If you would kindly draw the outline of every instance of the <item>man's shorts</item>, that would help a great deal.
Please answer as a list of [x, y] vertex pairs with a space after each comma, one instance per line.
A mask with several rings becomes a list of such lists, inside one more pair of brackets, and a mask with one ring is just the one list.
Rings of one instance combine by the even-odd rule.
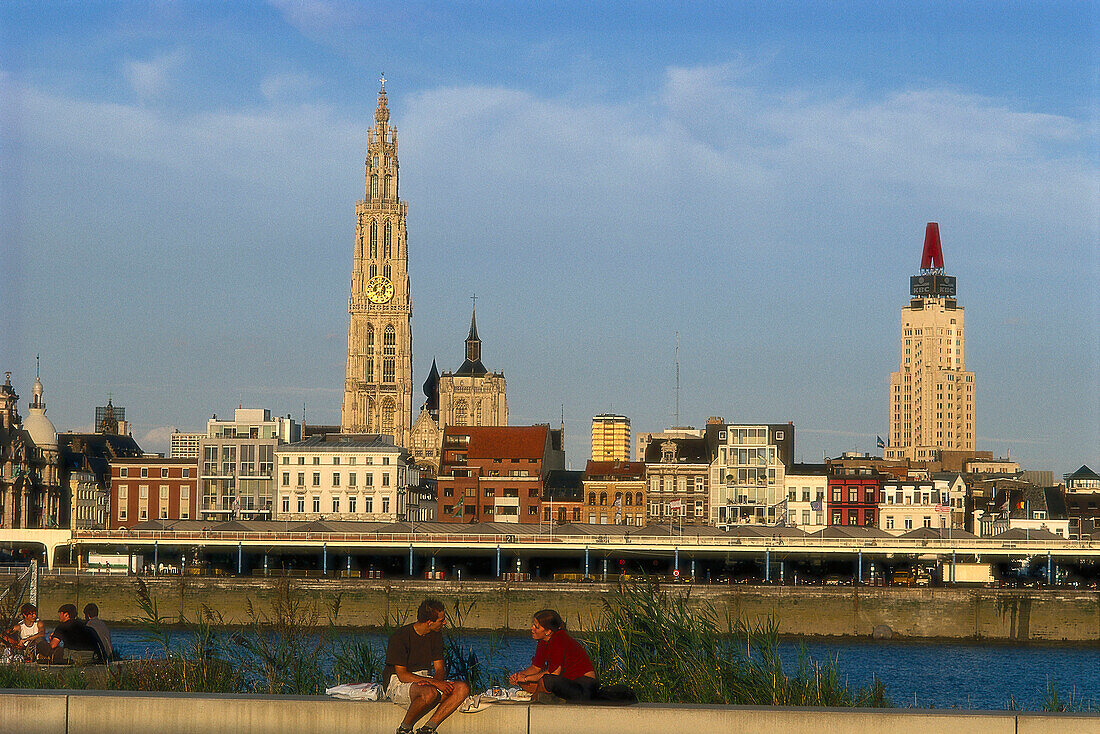
[[[411, 702], [411, 687], [417, 683], [411, 682], [401, 682], [396, 674], [392, 674], [386, 688], [386, 694], [395, 704], [407, 709]], [[414, 674], [425, 677], [431, 677], [432, 673], [427, 670], [421, 670], [419, 671], [413, 671]]]

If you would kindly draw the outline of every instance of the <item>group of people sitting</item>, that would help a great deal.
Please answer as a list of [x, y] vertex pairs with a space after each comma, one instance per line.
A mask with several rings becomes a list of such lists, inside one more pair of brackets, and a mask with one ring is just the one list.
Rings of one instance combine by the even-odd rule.
[[[397, 730], [397, 734], [412, 734], [415, 724], [431, 711], [431, 716], [415, 734], [435, 734], [437, 727], [456, 710], [477, 710], [478, 700], [469, 700], [470, 688], [467, 682], [448, 679], [445, 666], [442, 630], [446, 623], [446, 612], [443, 603], [435, 599], [427, 599], [419, 605], [416, 622], [399, 628], [389, 640], [382, 680], [387, 695], [394, 703], [408, 710]], [[593, 665], [583, 646], [568, 634], [561, 616], [553, 609], [544, 609], [533, 614], [530, 637], [537, 643], [531, 666], [510, 675], [509, 682], [535, 697], [551, 696], [570, 701], [589, 701], [600, 697], [600, 688]]]
[[27, 662], [84, 665], [89, 663], [109, 661], [113, 654], [110, 631], [100, 617], [97, 604], [89, 603], [84, 608], [84, 619], [79, 618], [76, 606], [72, 604], [62, 605], [58, 610], [58, 623], [48, 636], [35, 605], [26, 602], [20, 609], [21, 621], [3, 633], [0, 640], [7, 649]]

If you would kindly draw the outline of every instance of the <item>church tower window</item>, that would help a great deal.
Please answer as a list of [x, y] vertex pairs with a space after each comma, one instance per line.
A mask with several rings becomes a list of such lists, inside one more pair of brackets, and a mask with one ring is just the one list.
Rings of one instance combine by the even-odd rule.
[[375, 339], [374, 327], [368, 324], [366, 328], [365, 340], [366, 355], [364, 379], [368, 382], [372, 382], [374, 378]]
[[369, 254], [371, 258], [376, 258], [378, 253], [378, 234], [377, 221], [372, 219], [370, 226], [369, 245]]
[[393, 435], [395, 423], [394, 419], [395, 413], [395, 406], [392, 399], [386, 398], [381, 405], [381, 433], [386, 434]]
[[391, 268], [388, 263], [383, 266], [383, 275], [387, 280], [391, 280]]
[[468, 421], [468, 405], [466, 399], [460, 399], [455, 402], [453, 410], [453, 424], [461, 426], [467, 425]]
[[377, 275], [377, 264], [372, 262], [369, 269], [370, 277], [373, 278]]
[[378, 176], [372, 174], [370, 181], [370, 191], [372, 199], [378, 198]]
[[392, 198], [392, 176], [386, 175], [384, 178], [384, 194], [385, 198]]
[[385, 330], [383, 340], [383, 375], [382, 382], [387, 383], [392, 383], [395, 379], [395, 369], [396, 337], [393, 325], [388, 325]]
[[384, 224], [382, 258], [392, 258], [392, 234], [391, 223], [388, 221]]

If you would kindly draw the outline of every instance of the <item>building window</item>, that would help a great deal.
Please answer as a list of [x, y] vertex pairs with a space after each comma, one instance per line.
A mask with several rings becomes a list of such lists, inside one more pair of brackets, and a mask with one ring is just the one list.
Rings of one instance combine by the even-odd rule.
[[349, 513], [356, 513], [357, 498], [354, 496], [349, 496], [348, 499], [348, 509]]
[[906, 517], [904, 523], [904, 527], [907, 531], [913, 529], [913, 521], [912, 517]]
[[297, 513], [305, 513], [305, 500], [304, 496], [297, 496]]
[[290, 497], [285, 494], [282, 498], [282, 504], [281, 509], [283, 513], [290, 513]]
[[313, 472], [312, 477], [312, 486], [316, 487], [320, 487], [320, 472]]
[[332, 499], [332, 513], [340, 513], [340, 498], [333, 496]]
[[282, 486], [290, 486], [290, 472], [282, 472]]
[[388, 325], [384, 331], [383, 342], [383, 377], [382, 381], [385, 383], [393, 383], [395, 379], [396, 334], [393, 325]]
[[353, 487], [357, 486], [357, 474], [354, 472], [350, 472], [348, 476], [348, 486]]
[[144, 478], [148, 477], [148, 468], [146, 467], [141, 467], [140, 470], [140, 475], [143, 479]]
[[312, 498], [312, 513], [320, 513], [320, 497], [315, 494]]
[[334, 472], [332, 476], [332, 487], [340, 487], [340, 472]]
[[364, 498], [364, 511], [367, 513], [373, 513], [373, 497], [368, 496]]
[[385, 514], [390, 512], [390, 497], [384, 496], [382, 499], [382, 508], [381, 513]]

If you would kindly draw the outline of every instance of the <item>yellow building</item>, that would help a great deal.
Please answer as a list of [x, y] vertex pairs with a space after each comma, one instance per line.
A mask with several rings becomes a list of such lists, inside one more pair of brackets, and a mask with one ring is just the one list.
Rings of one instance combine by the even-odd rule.
[[920, 274], [911, 278], [911, 301], [902, 310], [901, 356], [899, 370], [890, 375], [890, 442], [884, 458], [925, 462], [938, 460], [943, 451], [973, 452], [974, 448], [974, 374], [965, 370], [964, 311], [955, 298], [955, 278], [943, 274], [943, 260], [937, 223], [928, 223]]
[[592, 450], [591, 457], [593, 461], [631, 461], [631, 430], [629, 417], [612, 414], [602, 414], [593, 418], [592, 425]]
[[356, 204], [356, 230], [349, 312], [349, 330], [345, 390], [341, 413], [341, 433], [379, 433], [393, 436], [396, 446], [407, 445], [412, 413], [412, 352], [411, 303], [406, 232], [407, 204], [399, 198], [396, 129], [389, 125], [390, 118], [383, 78], [375, 114], [376, 125], [368, 131], [365, 198]]

